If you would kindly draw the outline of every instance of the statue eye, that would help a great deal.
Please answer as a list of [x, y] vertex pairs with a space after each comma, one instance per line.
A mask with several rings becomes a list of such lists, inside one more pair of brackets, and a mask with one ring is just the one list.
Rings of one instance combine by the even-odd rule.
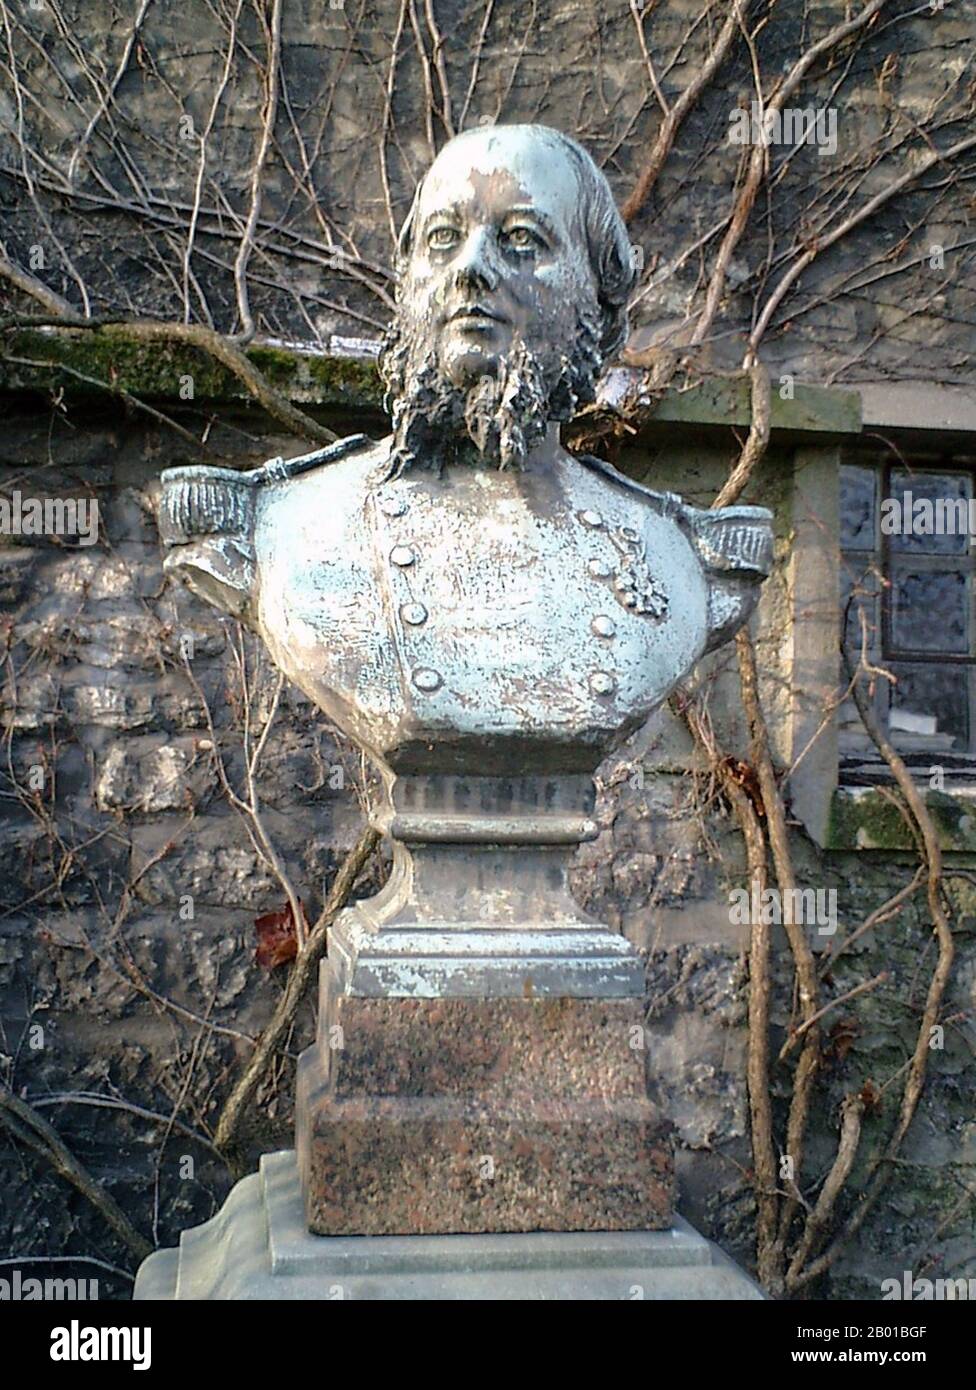
[[428, 235], [428, 244], [431, 249], [440, 250], [448, 250], [457, 243], [459, 233], [455, 228], [447, 225], [441, 225], [431, 229]]
[[542, 245], [541, 239], [532, 228], [522, 225], [517, 225], [503, 232], [502, 238], [506, 246], [519, 252], [526, 252], [535, 250]]

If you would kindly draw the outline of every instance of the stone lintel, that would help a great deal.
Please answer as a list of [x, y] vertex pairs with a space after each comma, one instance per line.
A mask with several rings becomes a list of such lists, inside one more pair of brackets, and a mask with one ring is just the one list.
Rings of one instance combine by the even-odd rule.
[[[67, 328], [23, 329], [15, 334], [12, 348], [50, 366], [3, 365], [0, 369], [0, 391], [48, 389], [54, 376], [69, 398], [105, 400], [105, 394], [70, 371], [107, 381], [142, 398], [178, 400], [183, 376], [194, 376], [196, 399], [246, 401], [253, 399], [232, 372], [189, 343], [148, 341], [124, 324], [92, 331]], [[259, 340], [248, 347], [245, 355], [288, 400], [305, 407], [346, 408], [378, 416], [383, 394], [374, 358], [357, 354], [301, 352]], [[747, 374], [703, 375], [692, 387], [671, 387], [661, 395], [646, 426], [750, 426], [750, 388]], [[770, 409], [772, 432], [849, 436], [862, 430], [859, 392], [796, 382], [791, 399], [781, 398], [775, 377]], [[601, 398], [611, 403], [627, 394], [639, 398], [643, 372], [635, 367], [611, 367], [601, 388]]]
[[[598, 400], [609, 407], [643, 405], [642, 430], [653, 430], [659, 427], [749, 427], [751, 423], [751, 386], [748, 374], [703, 375], [688, 387], [671, 387], [659, 395], [646, 384], [646, 374], [639, 368], [615, 365], [606, 374], [600, 384]], [[794, 382], [791, 395], [784, 399], [774, 375], [770, 406], [770, 426], [773, 434], [826, 437], [860, 435], [862, 428], [861, 403], [858, 391]]]

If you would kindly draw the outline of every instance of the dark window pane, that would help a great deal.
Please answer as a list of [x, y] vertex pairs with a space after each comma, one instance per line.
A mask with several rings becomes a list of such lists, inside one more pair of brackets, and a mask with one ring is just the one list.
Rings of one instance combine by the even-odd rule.
[[890, 731], [895, 743], [926, 742], [945, 745], [950, 737], [954, 751], [964, 750], [968, 745], [968, 692], [970, 673], [968, 667], [957, 665], [891, 663], [890, 670], [897, 680], [890, 693]]
[[841, 584], [841, 613], [847, 615], [844, 642], [855, 661], [862, 650], [862, 631], [860, 613], [862, 609], [867, 627], [868, 652], [875, 655], [880, 651], [879, 600], [881, 585], [872, 557], [864, 555], [842, 556]]
[[875, 469], [843, 465], [840, 469], [840, 532], [842, 549], [873, 550], [876, 542], [876, 501], [877, 473]]
[[[972, 496], [972, 479], [969, 475], [921, 473], [910, 474], [904, 470], [893, 470], [891, 477], [891, 498], [898, 503], [898, 508], [891, 508], [886, 498], [881, 504], [881, 530], [890, 535], [891, 550], [920, 554], [966, 554], [971, 544], [969, 500]], [[895, 525], [895, 531], [888, 531], [889, 525]]]
[[922, 651], [943, 654], [968, 655], [970, 651], [970, 581], [968, 575], [957, 571], [918, 570], [903, 562], [893, 566], [891, 577], [892, 638], [895, 651]]

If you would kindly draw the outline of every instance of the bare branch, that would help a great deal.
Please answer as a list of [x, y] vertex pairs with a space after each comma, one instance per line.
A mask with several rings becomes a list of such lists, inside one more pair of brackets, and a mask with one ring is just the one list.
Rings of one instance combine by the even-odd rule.
[[670, 109], [656, 84], [652, 65], [646, 51], [639, 16], [635, 15], [635, 21], [641, 34], [641, 43], [656, 95], [664, 115], [647, 162], [634, 188], [620, 211], [626, 223], [632, 221], [645, 203], [667, 159], [681, 125], [717, 72], [724, 60], [748, 9], [749, 0], [729, 0], [729, 12], [715, 42], [698, 71]]
[[[255, 330], [247, 286], [247, 267], [253, 249], [255, 228], [260, 214], [265, 165], [272, 138], [277, 113], [279, 81], [282, 0], [270, 0], [271, 12], [270, 21], [266, 21], [268, 40], [268, 61], [261, 135], [252, 173], [250, 207], [234, 269], [234, 278], [241, 328], [235, 339], [244, 346], [253, 338]], [[261, 0], [254, 0], [260, 12]]]
[[361, 872], [379, 840], [379, 832], [369, 826], [342, 862], [318, 919], [309, 934], [306, 944], [295, 959], [285, 990], [280, 998], [270, 1022], [261, 1035], [252, 1057], [224, 1105], [215, 1133], [214, 1145], [225, 1153], [234, 1147], [243, 1115], [262, 1080], [274, 1055], [294, 1021], [318, 965], [326, 949], [328, 928], [345, 905]]
[[53, 1169], [79, 1191], [97, 1210], [138, 1259], [143, 1260], [152, 1252], [153, 1246], [137, 1232], [109, 1192], [99, 1185], [67, 1147], [56, 1132], [31, 1105], [15, 1096], [7, 1085], [0, 1081], [0, 1117], [13, 1135], [50, 1164]]

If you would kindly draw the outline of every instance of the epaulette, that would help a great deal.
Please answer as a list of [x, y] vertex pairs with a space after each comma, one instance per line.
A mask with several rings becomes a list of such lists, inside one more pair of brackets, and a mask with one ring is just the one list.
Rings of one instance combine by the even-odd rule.
[[357, 434], [337, 441], [313, 452], [286, 460], [281, 457], [273, 458], [256, 469], [246, 471], [198, 465], [187, 465], [164, 470], [161, 474], [162, 493], [159, 510], [160, 537], [166, 545], [184, 544], [193, 536], [219, 534], [243, 534], [249, 529], [256, 490], [265, 485], [280, 482], [339, 459], [361, 447], [368, 440], [365, 434]]
[[705, 568], [717, 574], [736, 572], [766, 576], [771, 572], [773, 555], [772, 512], [761, 506], [737, 505], [711, 510], [693, 507], [676, 494], [657, 492], [630, 478], [595, 456], [581, 455], [579, 461], [595, 472], [637, 494], [652, 505], [658, 514], [672, 519], [680, 525], [692, 542]]
[[676, 516], [682, 523], [687, 506], [677, 494], [668, 492], [658, 492], [651, 489], [622, 473], [605, 461], [595, 456], [586, 454], [578, 456], [578, 461], [609, 480], [622, 486], [638, 494], [651, 503], [659, 514], [667, 516]]
[[334, 462], [359, 448], [368, 438], [361, 433], [338, 440], [320, 449], [307, 454], [286, 460], [281, 457], [273, 458], [246, 476], [252, 477], [256, 483], [280, 481], [298, 475], [322, 464]]
[[742, 505], [709, 510], [690, 509], [698, 552], [706, 568], [715, 574], [730, 573], [744, 573], [766, 577], [771, 573], [773, 558], [772, 514], [767, 508]]

